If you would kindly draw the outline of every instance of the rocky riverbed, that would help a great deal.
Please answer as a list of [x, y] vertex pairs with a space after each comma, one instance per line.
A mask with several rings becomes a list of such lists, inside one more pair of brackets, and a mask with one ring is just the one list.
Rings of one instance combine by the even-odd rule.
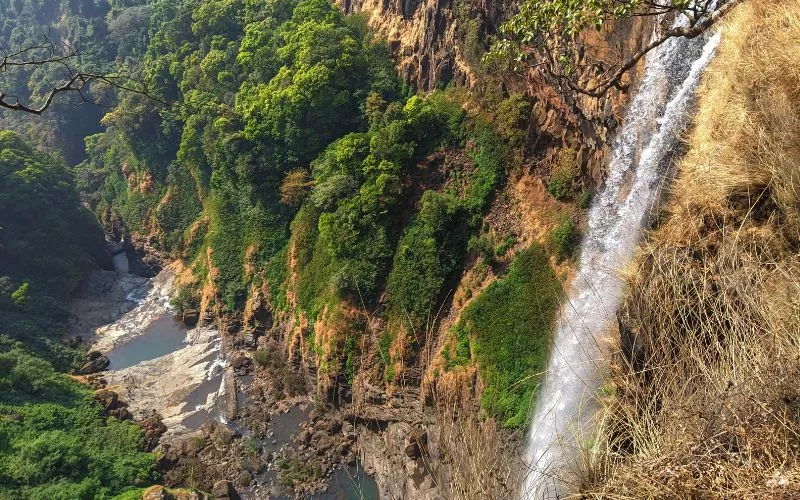
[[[116, 392], [134, 415], [160, 414], [168, 432], [161, 442], [167, 442], [185, 434], [198, 431], [202, 421], [196, 415], [207, 416], [217, 411], [217, 403], [224, 395], [223, 375], [225, 362], [221, 352], [221, 341], [217, 328], [200, 326], [189, 329], [174, 319], [169, 304], [169, 297], [175, 281], [175, 268], [168, 267], [151, 280], [124, 273], [96, 273], [91, 276], [83, 294], [73, 305], [73, 315], [81, 319], [73, 329], [73, 335], [79, 335], [92, 345], [92, 350], [102, 353], [109, 361], [108, 371], [103, 374], [107, 389]], [[113, 321], [98, 325], [114, 317]]]
[[91, 347], [87, 372], [102, 371], [89, 376], [88, 380], [98, 391], [96, 397], [112, 416], [137, 419], [145, 431], [149, 448], [160, 451], [159, 463], [167, 486], [189, 486], [212, 492], [223, 481], [243, 499], [282, 498], [314, 498], [320, 500], [378, 498], [377, 487], [359, 463], [355, 427], [342, 415], [326, 414], [315, 408], [308, 395], [311, 389], [304, 378], [292, 371], [279, 346], [235, 332], [220, 333], [217, 327], [202, 324], [190, 328], [175, 319], [168, 300], [174, 289], [177, 269], [169, 265], [152, 279], [131, 275], [121, 265], [117, 272], [97, 271], [88, 278], [79, 297], [73, 303], [70, 330], [74, 342], [82, 341]]

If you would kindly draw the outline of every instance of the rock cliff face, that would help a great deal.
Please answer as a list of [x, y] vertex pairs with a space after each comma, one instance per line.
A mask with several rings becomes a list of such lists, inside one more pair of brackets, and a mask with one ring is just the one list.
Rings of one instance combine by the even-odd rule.
[[[642, 68], [640, 63], [624, 78], [623, 87], [627, 90], [613, 89], [604, 97], [566, 96], [550, 87], [534, 69], [519, 75], [488, 76], [481, 67], [481, 58], [500, 31], [501, 24], [516, 12], [518, 1], [507, 0], [336, 0], [345, 12], [365, 14], [369, 26], [386, 40], [397, 67], [405, 82], [420, 91], [431, 91], [451, 84], [464, 87], [479, 95], [489, 90], [501, 93], [520, 92], [533, 97], [536, 101], [531, 118], [530, 151], [539, 148], [539, 153], [549, 145], [574, 147], [580, 151], [580, 160], [596, 184], [602, 183], [605, 145], [621, 119], [630, 89], [635, 88]], [[658, 28], [652, 20], [635, 19], [606, 25], [602, 30], [585, 34], [581, 43], [584, 62], [603, 61], [607, 63], [623, 60], [644, 46]], [[585, 84], [592, 87], [592, 77]]]
[[474, 86], [477, 78], [470, 67], [470, 55], [466, 49], [465, 38], [469, 38], [473, 50], [485, 48], [488, 37], [496, 33], [500, 25], [513, 11], [512, 2], [504, 1], [468, 0], [338, 0], [339, 5], [348, 13], [362, 12], [367, 15], [369, 25], [388, 41], [391, 53], [396, 58], [398, 69], [406, 82], [423, 91], [432, 90], [452, 82], [461, 85]]
[[[451, 84], [469, 89], [473, 96], [493, 92], [501, 94], [523, 93], [533, 101], [522, 151], [522, 173], [509, 180], [501, 199], [492, 204], [484, 223], [501, 234], [513, 227], [522, 247], [541, 240], [550, 227], [542, 214], [564, 209], [548, 195], [545, 183], [548, 165], [564, 147], [575, 151], [585, 187], [599, 187], [603, 181], [607, 146], [623, 116], [630, 92], [636, 87], [642, 67], [636, 67], [627, 75], [622, 89], [614, 89], [601, 99], [565, 94], [553, 88], [535, 71], [501, 77], [489, 75], [481, 68], [480, 59], [503, 22], [514, 13], [515, 3], [472, 0], [339, 0], [341, 7], [349, 13], [362, 12], [371, 28], [386, 40], [404, 82], [425, 93]], [[471, 297], [470, 290], [486, 288], [494, 276], [477, 278], [478, 262], [465, 263], [459, 282], [455, 284], [453, 300], [441, 312], [444, 319], [421, 348], [419, 366], [408, 366], [403, 381], [392, 387], [380, 388], [381, 382], [367, 373], [358, 373], [347, 387], [350, 413], [357, 421], [380, 422], [378, 427], [359, 426], [359, 441], [362, 460], [378, 481], [383, 498], [433, 498], [468, 495], [468, 487], [454, 491], [436, 485], [445, 476], [454, 484], [470, 482], [456, 477], [478, 469], [462, 467], [452, 453], [459, 444], [442, 439], [441, 424], [430, 407], [476, 405], [484, 386], [475, 370], [446, 372], [441, 356], [451, 340], [448, 332]], [[620, 61], [646, 44], [658, 26], [638, 19], [584, 35], [585, 61], [598, 60]], [[421, 469], [414, 466], [416, 458], [406, 453], [411, 428], [426, 428], [434, 445], [424, 450]], [[512, 471], [519, 464], [497, 460], [508, 479], [497, 485], [497, 494], [513, 494], [514, 482]], [[335, 325], [325, 325], [325, 314], [317, 325], [302, 325], [293, 332], [313, 327], [319, 338], [336, 338]], [[328, 394], [337, 383], [317, 370], [317, 388]], [[294, 334], [290, 343], [299, 349], [303, 336]], [[502, 440], [511, 448], [517, 436], [503, 435]], [[326, 350], [322, 353], [327, 367], [333, 361]], [[568, 266], [558, 272], [568, 277], [571, 272]], [[374, 325], [373, 331], [379, 331], [387, 325]]]

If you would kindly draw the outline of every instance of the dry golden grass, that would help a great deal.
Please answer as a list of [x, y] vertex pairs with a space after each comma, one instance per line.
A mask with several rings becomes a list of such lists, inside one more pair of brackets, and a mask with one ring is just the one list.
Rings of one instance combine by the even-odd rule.
[[703, 85], [696, 123], [661, 223], [644, 246], [629, 279], [629, 292], [622, 313], [627, 328], [612, 378], [617, 394], [606, 402], [600, 436], [587, 458], [591, 465], [582, 494], [606, 498], [767, 497], [800, 497], [800, 0], [752, 0], [738, 7], [725, 24], [722, 44]]
[[436, 472], [437, 482], [441, 488], [441, 494], [448, 499], [470, 499], [507, 500], [513, 497], [521, 482], [524, 469], [520, 454], [522, 431], [513, 431], [505, 429], [493, 419], [488, 419], [481, 416], [477, 405], [442, 404], [437, 407], [439, 454], [440, 463], [434, 464]]
[[678, 245], [692, 245], [706, 236], [710, 229], [735, 228], [735, 223], [751, 218], [763, 218], [767, 212], [781, 218], [774, 221], [782, 226], [776, 235], [797, 239], [800, 214], [800, 71], [800, 4], [795, 0], [751, 0], [736, 8], [725, 27], [723, 40], [715, 60], [707, 72], [707, 80], [702, 90], [701, 103], [687, 156], [682, 163], [669, 210], [672, 217], [659, 233], [659, 238]]

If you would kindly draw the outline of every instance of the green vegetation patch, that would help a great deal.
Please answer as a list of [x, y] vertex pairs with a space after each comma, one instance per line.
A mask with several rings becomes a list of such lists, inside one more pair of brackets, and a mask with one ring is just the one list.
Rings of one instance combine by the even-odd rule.
[[60, 338], [69, 315], [66, 305], [69, 296], [78, 286], [85, 273], [99, 262], [110, 264], [105, 252], [102, 232], [90, 213], [82, 207], [74, 186], [72, 174], [60, 157], [36, 151], [14, 132], [1, 131], [0, 136], [0, 333], [24, 342], [28, 348], [45, 357], [64, 371], [75, 361], [75, 353], [61, 345]]
[[548, 246], [560, 262], [575, 255], [577, 250], [580, 239], [579, 231], [575, 223], [567, 216], [564, 216], [557, 226], [550, 232], [548, 239]]
[[416, 335], [421, 335], [423, 329], [431, 327], [438, 311], [444, 285], [458, 268], [468, 248], [469, 235], [477, 224], [491, 194], [500, 182], [506, 149], [498, 137], [488, 127], [479, 125], [468, 136], [468, 151], [472, 166], [462, 180], [465, 185], [461, 191], [452, 189], [443, 193], [426, 191], [420, 201], [420, 209], [404, 229], [396, 248], [387, 288], [391, 314], [402, 319], [403, 323]]
[[108, 497], [121, 492], [138, 482], [150, 483], [157, 480], [154, 455], [141, 451], [144, 443], [141, 430], [133, 424], [104, 417], [100, 405], [93, 400], [91, 391], [54, 370], [49, 363], [27, 352], [18, 344], [10, 347], [0, 346], [0, 450], [0, 498], [19, 499], [87, 499]]
[[453, 331], [458, 343], [457, 356], [452, 365], [462, 364], [468, 353], [467, 335], [472, 341], [472, 352], [486, 386], [482, 400], [483, 408], [501, 420], [506, 427], [520, 427], [525, 424], [541, 372], [545, 369], [551, 334], [562, 291], [560, 282], [549, 265], [547, 254], [541, 246], [535, 245], [520, 253], [511, 264], [506, 276], [493, 283], [467, 307]]
[[451, 196], [426, 191], [421, 202], [422, 208], [405, 229], [397, 247], [387, 289], [389, 294], [392, 312], [398, 317], [407, 320], [409, 329], [416, 335], [422, 335], [424, 328], [429, 327], [438, 311], [436, 302], [446, 279], [455, 269], [463, 254], [466, 246], [465, 229], [458, 219], [458, 204]]
[[570, 148], [566, 148], [559, 151], [552, 166], [548, 183], [548, 190], [555, 198], [562, 201], [566, 199], [571, 195], [574, 188], [574, 180], [580, 173], [580, 166], [577, 160], [577, 150]]

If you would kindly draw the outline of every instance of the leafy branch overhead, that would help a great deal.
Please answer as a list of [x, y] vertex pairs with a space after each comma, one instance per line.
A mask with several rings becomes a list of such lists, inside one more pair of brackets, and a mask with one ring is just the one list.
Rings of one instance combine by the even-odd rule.
[[[743, 0], [524, 0], [520, 7], [520, 11], [502, 26], [505, 38], [495, 43], [487, 57], [489, 64], [511, 60], [511, 69], [518, 71], [533, 67], [539, 70], [555, 84], [591, 97], [600, 97], [613, 88], [622, 88], [622, 77], [649, 52], [673, 37], [695, 38], [705, 33]], [[668, 29], [632, 55], [612, 62], [600, 61], [585, 61], [580, 35], [588, 29], [601, 29], [607, 22], [636, 17], [658, 17], [667, 15], [684, 15], [686, 22]]]
[[50, 79], [46, 89], [40, 91], [40, 95], [23, 96], [10, 94], [8, 89], [0, 89], [0, 107], [11, 110], [40, 115], [52, 105], [57, 96], [64, 93], [78, 94], [83, 102], [94, 102], [89, 92], [90, 85], [97, 83], [118, 89], [145, 95], [151, 98], [145, 86], [126, 71], [120, 71], [108, 73], [88, 71], [81, 69], [80, 64], [81, 58], [84, 54], [75, 47], [64, 41], [56, 42], [45, 36], [41, 42], [29, 44], [15, 49], [0, 49], [0, 74], [12, 73], [13, 77], [31, 78], [33, 72], [41, 69], [48, 72]]

